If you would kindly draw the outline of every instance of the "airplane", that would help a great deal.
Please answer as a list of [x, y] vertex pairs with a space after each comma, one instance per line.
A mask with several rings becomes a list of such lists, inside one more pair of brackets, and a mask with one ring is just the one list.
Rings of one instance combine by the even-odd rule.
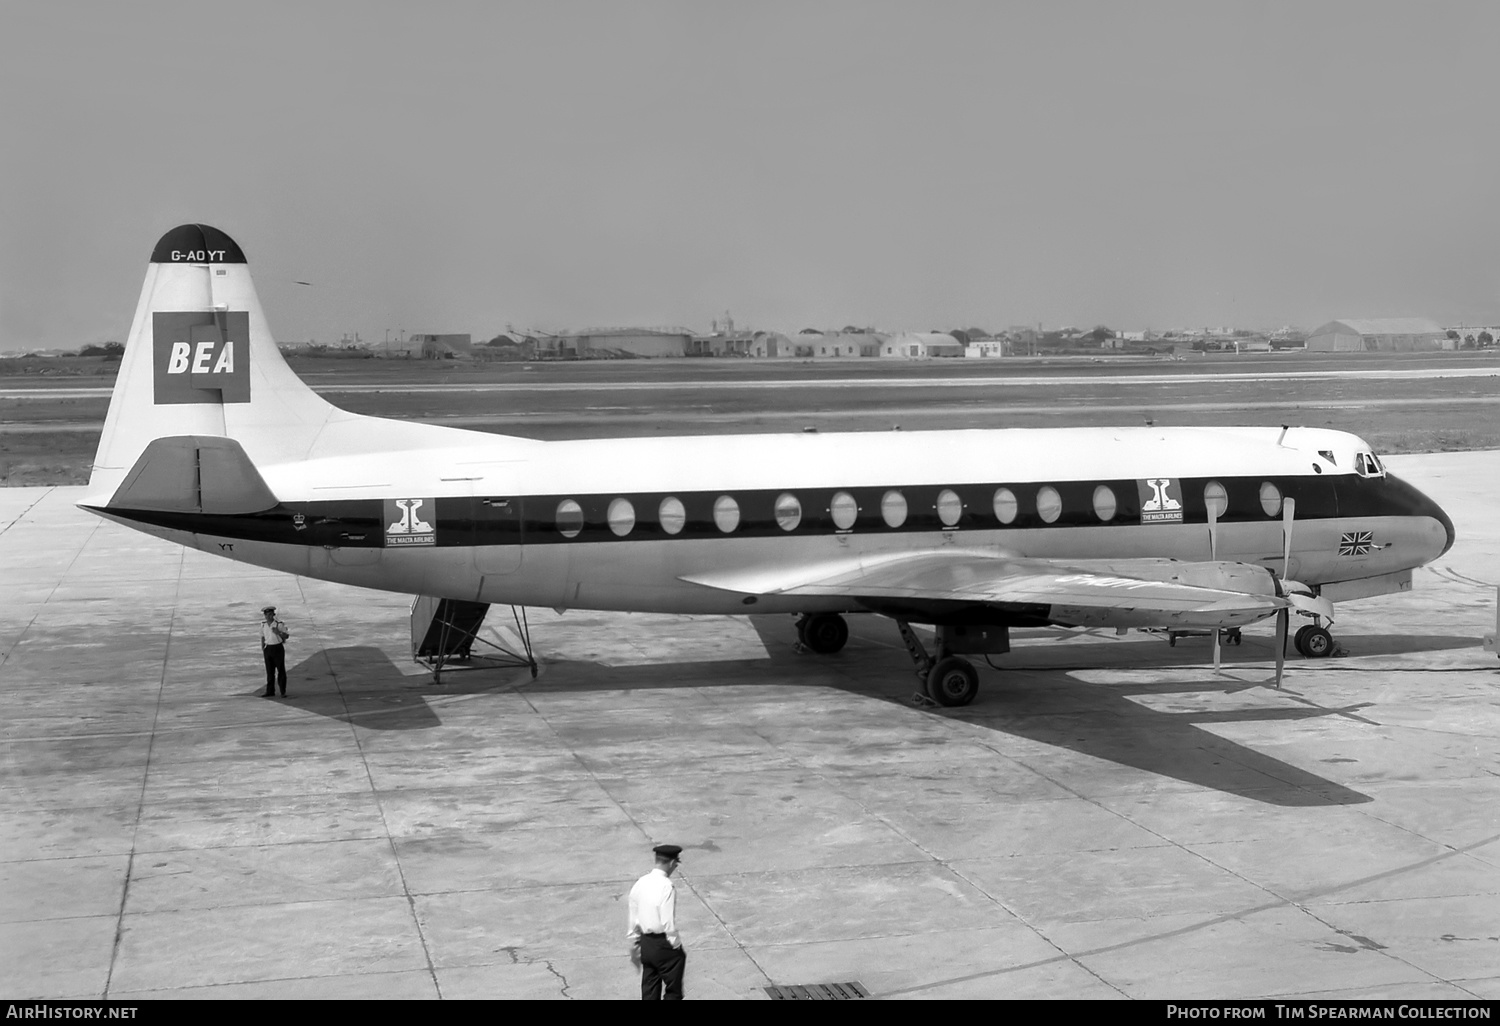
[[[275, 346], [240, 246], [216, 227], [186, 223], [164, 234], [152, 252], [82, 509], [188, 547], [286, 573], [402, 593], [481, 617], [489, 605], [690, 614], [793, 613], [802, 645], [818, 654], [836, 653], [848, 639], [847, 613], [877, 613], [895, 621], [931, 703], [964, 706], [979, 693], [973, 657], [1008, 652], [1011, 628], [1049, 626], [1213, 632], [1228, 630], [1275, 617], [1278, 687], [1291, 615], [1311, 619], [1294, 635], [1298, 651], [1312, 659], [1332, 653], [1333, 602], [1409, 590], [1413, 572], [1453, 546], [1454, 524], [1436, 503], [1389, 472], [1371, 447], [1352, 433], [1299, 427], [1151, 427], [811, 433], [544, 441], [352, 414], [327, 403], [296, 376]], [[930, 653], [910, 624], [935, 628]], [[536, 673], [527, 630], [525, 659]]]

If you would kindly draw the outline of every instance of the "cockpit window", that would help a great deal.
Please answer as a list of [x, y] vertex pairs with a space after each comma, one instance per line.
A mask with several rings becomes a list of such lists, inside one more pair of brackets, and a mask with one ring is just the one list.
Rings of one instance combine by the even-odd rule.
[[1368, 477], [1383, 477], [1387, 472], [1373, 452], [1361, 452], [1356, 454], [1354, 462], [1355, 472], [1361, 476]]

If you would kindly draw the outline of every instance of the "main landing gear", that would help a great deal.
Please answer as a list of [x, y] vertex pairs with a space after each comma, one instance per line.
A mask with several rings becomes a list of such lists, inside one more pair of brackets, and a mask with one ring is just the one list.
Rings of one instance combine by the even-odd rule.
[[954, 654], [955, 651], [1001, 653], [1009, 651], [1008, 634], [1005, 628], [985, 627], [936, 627], [937, 657], [930, 656], [907, 620], [896, 619], [896, 623], [923, 687], [925, 696], [937, 705], [951, 707], [967, 705], [978, 695], [979, 683], [977, 670], [970, 661]]
[[832, 654], [841, 650], [848, 640], [849, 632], [847, 624], [842, 616], [836, 613], [820, 613], [802, 616], [797, 622], [796, 626], [799, 642], [806, 648], [820, 655]]
[[[896, 619], [896, 623], [912, 660], [927, 699], [940, 706], [955, 707], [970, 704], [978, 694], [979, 680], [975, 665], [957, 653], [1001, 654], [1009, 651], [1008, 629], [995, 626], [936, 626], [936, 655], [930, 655], [906, 620]], [[843, 616], [836, 613], [818, 613], [802, 616], [796, 623], [798, 639], [803, 647], [818, 654], [832, 654], [843, 648], [850, 634]]]

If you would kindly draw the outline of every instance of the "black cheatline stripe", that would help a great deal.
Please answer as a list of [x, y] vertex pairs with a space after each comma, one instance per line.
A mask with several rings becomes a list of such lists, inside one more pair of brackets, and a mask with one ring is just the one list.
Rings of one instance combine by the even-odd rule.
[[[859, 511], [847, 534], [924, 534], [956, 530], [1024, 530], [1141, 526], [1141, 488], [1134, 478], [1101, 481], [1012, 482], [941, 485], [908, 485], [596, 494], [576, 493], [436, 498], [434, 546], [446, 547], [721, 538], [805, 537], [841, 533], [831, 514], [832, 499], [841, 491], [853, 495]], [[1228, 507], [1218, 519], [1221, 524], [1264, 523], [1280, 519], [1280, 507], [1268, 514], [1261, 504], [1261, 486], [1268, 481], [1284, 496], [1295, 499], [1297, 520], [1433, 514], [1431, 502], [1398, 480], [1327, 475], [1171, 478], [1180, 486], [1182, 518], [1146, 526], [1204, 525], [1208, 521], [1203, 487], [1215, 480], [1228, 492]], [[108, 513], [145, 524], [236, 539], [322, 547], [385, 547], [386, 498], [285, 503], [262, 513], [227, 515], [108, 508]], [[663, 498], [680, 500], [687, 516], [681, 532], [669, 533], [656, 520]], [[619, 537], [608, 525], [610, 503], [623, 498], [631, 503], [635, 519], [631, 530]], [[795, 529], [786, 532], [776, 520], [776, 500], [785, 493], [795, 495], [802, 509]], [[1044, 522], [1037, 512], [1037, 492], [1049, 486], [1060, 494], [1062, 513], [1053, 523]], [[558, 505], [568, 499], [578, 504], [583, 519], [575, 536], [564, 536], [557, 523]], [[724, 495], [736, 500], [739, 521], [732, 532], [721, 531], [714, 519], [714, 505]], [[882, 499], [890, 491], [903, 495], [908, 515], [898, 527], [888, 526], [882, 514]], [[1017, 515], [1011, 523], [1001, 524], [994, 511], [994, 496], [1004, 487], [1017, 497]], [[939, 497], [947, 489], [959, 495], [963, 510], [955, 524], [944, 524], [938, 511]], [[1094, 511], [1094, 492], [1108, 486], [1116, 503], [1113, 517], [1102, 522]]]

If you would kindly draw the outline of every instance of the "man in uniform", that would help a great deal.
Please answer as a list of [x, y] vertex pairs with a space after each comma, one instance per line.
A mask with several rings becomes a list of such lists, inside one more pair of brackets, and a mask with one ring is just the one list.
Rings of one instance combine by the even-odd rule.
[[642, 969], [642, 1000], [682, 1000], [686, 956], [675, 924], [675, 889], [670, 877], [680, 864], [681, 846], [665, 844], [654, 847], [655, 866], [649, 873], [639, 879], [630, 891], [628, 929], [632, 962]]
[[289, 635], [284, 623], [276, 617], [276, 607], [268, 605], [262, 609], [263, 619], [261, 626], [261, 643], [266, 674], [266, 688], [261, 697], [274, 697], [278, 683], [282, 698], [286, 696], [287, 677], [285, 665], [285, 642]]

